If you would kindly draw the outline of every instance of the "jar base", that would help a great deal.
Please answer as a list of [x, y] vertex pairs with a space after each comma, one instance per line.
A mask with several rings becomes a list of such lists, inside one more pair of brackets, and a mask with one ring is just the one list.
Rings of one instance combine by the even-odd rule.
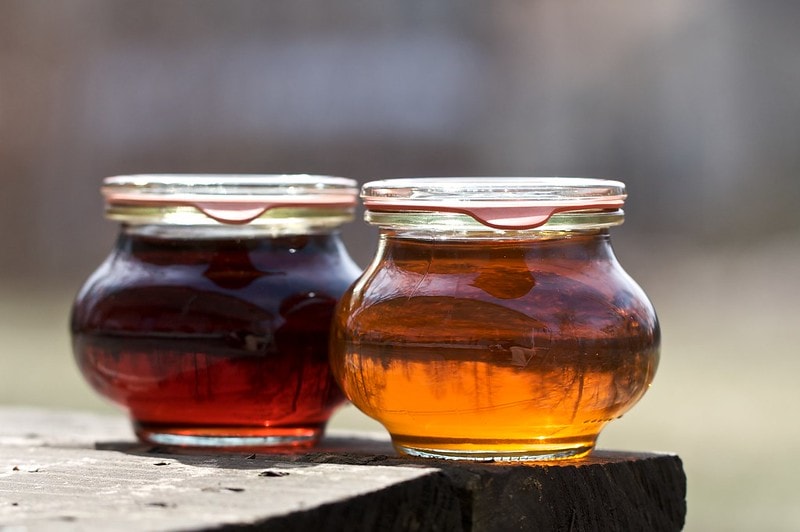
[[457, 441], [446, 439], [427, 438], [423, 441], [414, 441], [404, 438], [393, 437], [393, 446], [401, 454], [416, 457], [481, 462], [514, 462], [576, 459], [587, 456], [594, 448], [594, 440], [567, 443], [532, 441], [465, 440]]
[[323, 434], [324, 427], [242, 427], [232, 426], [200, 427], [174, 426], [159, 424], [150, 424], [134, 422], [134, 431], [141, 441], [161, 446], [189, 449], [200, 449], [220, 451], [240, 451], [244, 452], [261, 451], [276, 452], [302, 450], [312, 447], [318, 443]]

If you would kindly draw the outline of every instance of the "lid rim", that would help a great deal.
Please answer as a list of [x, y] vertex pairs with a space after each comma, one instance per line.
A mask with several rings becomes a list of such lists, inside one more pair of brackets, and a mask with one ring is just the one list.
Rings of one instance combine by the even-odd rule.
[[[361, 189], [361, 197], [385, 197], [381, 192], [401, 191], [433, 194], [456, 193], [477, 195], [495, 192], [511, 192], [513, 188], [517, 191], [540, 192], [580, 192], [584, 195], [619, 195], [625, 193], [625, 184], [620, 181], [597, 178], [573, 177], [487, 177], [431, 177], [397, 178], [372, 181], [365, 183]], [[588, 194], [593, 189], [596, 194]], [[607, 191], [603, 194], [597, 194], [603, 190]]]
[[353, 179], [335, 176], [310, 174], [262, 174], [222, 173], [218, 174], [188, 173], [147, 173], [143, 174], [122, 174], [103, 178], [103, 187], [131, 186], [144, 187], [151, 185], [195, 185], [199, 186], [274, 185], [280, 185], [289, 186], [307, 184], [312, 185], [321, 183], [326, 185], [335, 186], [357, 187], [357, 182]]

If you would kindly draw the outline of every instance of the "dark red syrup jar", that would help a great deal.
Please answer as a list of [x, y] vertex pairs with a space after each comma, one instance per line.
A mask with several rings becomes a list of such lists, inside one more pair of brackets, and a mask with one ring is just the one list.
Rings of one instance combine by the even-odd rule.
[[137, 436], [145, 442], [168, 446], [240, 450], [305, 448], [317, 443], [333, 410], [345, 400], [330, 373], [328, 362], [329, 330], [336, 301], [360, 273], [339, 239], [339, 227], [352, 219], [357, 195], [356, 183], [350, 179], [316, 176], [140, 175], [106, 178], [102, 188], [108, 218], [121, 222], [119, 238], [109, 257], [82, 287], [74, 304], [71, 320], [74, 355], [83, 375], [98, 393], [129, 410]]

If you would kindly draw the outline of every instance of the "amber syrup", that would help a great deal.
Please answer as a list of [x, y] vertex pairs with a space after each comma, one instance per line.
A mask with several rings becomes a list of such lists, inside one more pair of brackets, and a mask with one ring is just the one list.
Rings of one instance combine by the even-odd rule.
[[488, 242], [430, 241], [383, 237], [381, 263], [344, 298], [334, 326], [333, 368], [350, 401], [387, 428], [398, 451], [411, 455], [480, 460], [527, 460], [577, 457], [590, 452], [603, 425], [627, 411], [643, 395], [652, 380], [658, 361], [659, 332], [656, 317], [643, 293], [618, 266], [605, 234], [537, 242]]

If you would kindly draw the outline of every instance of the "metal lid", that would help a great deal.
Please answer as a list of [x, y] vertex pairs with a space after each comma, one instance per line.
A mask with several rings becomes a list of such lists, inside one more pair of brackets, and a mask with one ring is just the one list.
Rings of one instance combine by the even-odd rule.
[[165, 223], [186, 225], [210, 223], [229, 224], [267, 224], [290, 218], [328, 218], [330, 223], [341, 223], [352, 219], [358, 193], [357, 184], [354, 180], [336, 177], [305, 175], [203, 175], [147, 174], [109, 177], [104, 180], [101, 190], [106, 202], [106, 213], [109, 218], [132, 223]]
[[621, 208], [626, 197], [625, 185], [618, 181], [582, 178], [494, 177], [452, 178], [425, 178], [391, 179], [366, 183], [362, 188], [361, 196], [367, 210], [367, 220], [379, 225], [392, 224], [392, 218], [381, 215], [393, 213], [443, 213], [467, 215], [485, 227], [502, 230], [526, 230], [548, 225], [558, 213], [595, 213], [593, 225], [607, 226], [621, 224], [622, 214]]

